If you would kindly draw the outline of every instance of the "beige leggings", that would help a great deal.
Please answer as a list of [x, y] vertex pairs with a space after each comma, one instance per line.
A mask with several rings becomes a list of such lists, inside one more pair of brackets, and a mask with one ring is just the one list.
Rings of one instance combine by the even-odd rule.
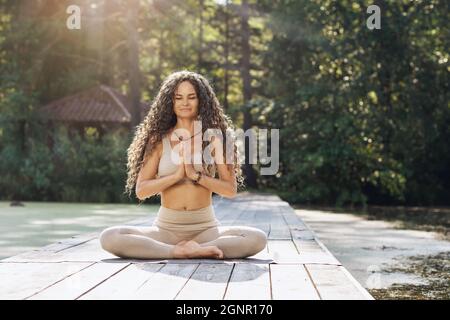
[[174, 210], [161, 206], [153, 225], [148, 227], [128, 226], [116, 226], [105, 229], [100, 236], [100, 242], [103, 249], [121, 258], [148, 259], [168, 259], [173, 258], [172, 250], [177, 243], [183, 240], [194, 240], [202, 246], [216, 246], [223, 251], [224, 258], [245, 258], [256, 254], [266, 247], [267, 239], [266, 234], [260, 229], [244, 226], [222, 226], [215, 216], [213, 205], [196, 210]]

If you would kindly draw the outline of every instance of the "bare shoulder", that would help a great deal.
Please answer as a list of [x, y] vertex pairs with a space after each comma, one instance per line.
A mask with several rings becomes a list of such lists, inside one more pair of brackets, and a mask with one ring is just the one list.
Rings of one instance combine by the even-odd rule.
[[158, 155], [158, 159], [160, 159], [162, 155], [163, 147], [163, 143], [164, 142], [160, 141], [156, 144], [155, 148], [155, 152], [156, 151]]
[[158, 160], [161, 158], [163, 149], [163, 145], [162, 141], [158, 141], [151, 149], [151, 146], [149, 144], [147, 145], [146, 146], [144, 154], [144, 162], [146, 162], [150, 159], [154, 160]]

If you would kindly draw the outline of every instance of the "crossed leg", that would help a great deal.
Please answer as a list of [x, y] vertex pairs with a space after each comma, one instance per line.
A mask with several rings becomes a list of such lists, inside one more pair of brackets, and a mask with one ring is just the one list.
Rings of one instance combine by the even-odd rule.
[[261, 230], [253, 227], [241, 226], [217, 226], [219, 227], [210, 228], [202, 232], [193, 238], [192, 240], [199, 243], [202, 246], [217, 246], [223, 253], [223, 258], [245, 258], [256, 254], [264, 249], [267, 243], [267, 235]]
[[124, 226], [116, 226], [105, 229], [100, 235], [100, 242], [103, 249], [119, 257], [124, 258], [149, 259], [158, 259], [173, 258], [173, 250], [175, 246], [179, 241], [178, 237], [173, 233], [167, 230], [161, 229], [155, 226], [146, 227]]
[[105, 229], [100, 236], [100, 242], [103, 249], [121, 258], [150, 259], [190, 258], [204, 257], [219, 258], [223, 258], [222, 251], [215, 246], [201, 246], [195, 242], [180, 238], [174, 233], [156, 226], [146, 227], [124, 226], [116, 226]]

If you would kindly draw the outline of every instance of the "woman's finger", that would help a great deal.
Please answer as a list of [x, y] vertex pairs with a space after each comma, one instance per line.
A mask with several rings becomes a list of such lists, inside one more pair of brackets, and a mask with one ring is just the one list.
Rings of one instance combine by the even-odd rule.
[[187, 143], [191, 143], [187, 141], [185, 146], [184, 146], [183, 150], [184, 160], [185, 158], [185, 163], [190, 163], [190, 161], [189, 160], [191, 155], [190, 154], [189, 145], [187, 145]]

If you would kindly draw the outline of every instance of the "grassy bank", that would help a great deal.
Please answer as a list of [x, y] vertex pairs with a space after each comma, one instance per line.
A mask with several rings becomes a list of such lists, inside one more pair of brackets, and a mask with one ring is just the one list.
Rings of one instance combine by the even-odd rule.
[[415, 275], [427, 280], [427, 284], [416, 285], [406, 284], [396, 284], [384, 289], [372, 289], [368, 291], [377, 299], [385, 300], [388, 299], [421, 299], [432, 300], [441, 299], [446, 300], [450, 299], [450, 252], [443, 252], [436, 255], [429, 255], [431, 256], [422, 255], [411, 257], [392, 268], [382, 270], [386, 272], [401, 272]]

